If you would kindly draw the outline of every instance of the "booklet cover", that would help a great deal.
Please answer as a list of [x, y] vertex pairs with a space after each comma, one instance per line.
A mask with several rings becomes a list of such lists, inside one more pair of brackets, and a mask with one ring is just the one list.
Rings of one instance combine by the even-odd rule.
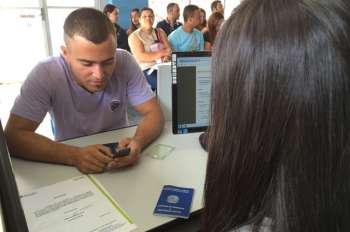
[[165, 185], [162, 190], [154, 211], [154, 214], [157, 215], [168, 216], [173, 217], [188, 218], [190, 214], [190, 210], [192, 203], [192, 201], [194, 190], [193, 188], [186, 188], [178, 187], [170, 185]]

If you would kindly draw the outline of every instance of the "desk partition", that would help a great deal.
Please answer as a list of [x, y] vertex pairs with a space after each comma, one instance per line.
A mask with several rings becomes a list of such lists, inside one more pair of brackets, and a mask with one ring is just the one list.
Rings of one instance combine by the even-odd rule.
[[[203, 193], [207, 155], [201, 148], [198, 142], [199, 133], [180, 135], [172, 135], [171, 122], [167, 122], [162, 134], [151, 146], [157, 144], [162, 144], [175, 147], [171, 154], [163, 160], [154, 159], [147, 155], [147, 149], [143, 152], [139, 163], [133, 166], [119, 170], [94, 175], [127, 213], [138, 227], [136, 231], [148, 231], [175, 220], [169, 217], [154, 216], [153, 211], [156, 204], [162, 188], [165, 185], [173, 185], [181, 187], [190, 187], [195, 189], [191, 212], [199, 211], [202, 207]], [[17, 159], [13, 159], [13, 165], [20, 192], [26, 192], [32, 189], [55, 183], [56, 182], [68, 179], [81, 174], [76, 168], [67, 166], [34, 162]], [[100, 144], [117, 141], [124, 137], [133, 135], [135, 131], [136, 127], [131, 127], [66, 141], [65, 143], [78, 146], [82, 146], [94, 144]]]
[[169, 63], [158, 64], [157, 81], [157, 97], [164, 115], [166, 121], [171, 121], [172, 119], [172, 86], [171, 67], [171, 63], [169, 62]]

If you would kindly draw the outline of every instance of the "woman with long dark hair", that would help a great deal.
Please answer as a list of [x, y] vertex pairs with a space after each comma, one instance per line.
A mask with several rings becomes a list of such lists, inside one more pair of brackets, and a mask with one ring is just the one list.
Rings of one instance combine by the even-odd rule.
[[215, 13], [211, 14], [208, 20], [208, 30], [203, 33], [205, 44], [205, 50], [211, 50], [214, 44], [216, 36], [220, 29], [224, 21], [224, 17], [221, 13], [217, 12], [213, 12]]
[[207, 25], [206, 12], [203, 8], [199, 8], [200, 14], [200, 22], [195, 28], [202, 32], [203, 33], [208, 30]]
[[126, 50], [130, 52], [130, 49], [128, 43], [128, 37], [126, 32], [124, 28], [123, 28], [118, 24], [119, 16], [119, 10], [115, 5], [111, 4], [106, 4], [103, 10], [103, 12], [110, 20], [114, 25], [116, 30], [117, 42], [117, 48], [120, 48]]
[[140, 14], [140, 10], [137, 8], [135, 8], [131, 10], [130, 15], [130, 22], [131, 22], [130, 26], [127, 31], [127, 35], [129, 36], [129, 35], [140, 27], [140, 21], [139, 23]]
[[222, 231], [325, 232], [350, 232], [350, 64], [350, 6], [347, 0], [312, 1], [308, 0], [245, 0], [235, 10], [232, 16], [225, 22], [216, 39], [213, 55], [213, 74], [211, 106], [211, 127], [209, 133], [209, 152], [205, 190], [205, 198], [203, 218], [203, 231], [215, 232]]

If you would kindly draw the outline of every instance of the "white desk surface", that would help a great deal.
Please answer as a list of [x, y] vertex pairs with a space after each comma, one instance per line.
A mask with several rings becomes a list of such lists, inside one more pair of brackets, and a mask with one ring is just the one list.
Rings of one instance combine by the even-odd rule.
[[[202, 208], [203, 191], [207, 158], [207, 154], [200, 146], [198, 141], [199, 133], [176, 135], [172, 134], [171, 122], [167, 122], [162, 134], [151, 146], [155, 144], [163, 144], [176, 147], [171, 154], [163, 160], [158, 160], [145, 155], [147, 149], [143, 153], [139, 163], [134, 166], [112, 172], [108, 172], [94, 175], [128, 214], [138, 227], [137, 231], [141, 231], [150, 230], [175, 219], [168, 217], [154, 216], [153, 211], [163, 186], [166, 185], [173, 185], [181, 187], [190, 187], [195, 189], [191, 212], [197, 211]], [[55, 183], [81, 174], [75, 167], [27, 161], [13, 158], [12, 162], [15, 172], [16, 178], [20, 193], [30, 191], [31, 189]], [[117, 141], [121, 138], [128, 136], [132, 136], [136, 127], [131, 127], [66, 141], [65, 143], [80, 146], [91, 144], [97, 144]]]

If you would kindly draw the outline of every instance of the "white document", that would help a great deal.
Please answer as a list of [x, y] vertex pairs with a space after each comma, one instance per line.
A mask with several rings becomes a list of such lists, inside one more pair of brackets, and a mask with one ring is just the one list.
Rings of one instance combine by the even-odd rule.
[[21, 200], [30, 232], [111, 232], [115, 231], [122, 232], [126, 232], [134, 230], [136, 226], [127, 215], [104, 189], [95, 178], [89, 175], [83, 175], [64, 181], [37, 189], [21, 196]]

